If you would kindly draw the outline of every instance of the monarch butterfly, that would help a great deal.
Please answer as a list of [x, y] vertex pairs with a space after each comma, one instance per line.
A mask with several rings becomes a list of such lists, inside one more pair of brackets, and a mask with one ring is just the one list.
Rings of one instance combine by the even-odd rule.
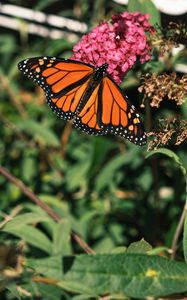
[[146, 144], [146, 136], [139, 115], [136, 111], [134, 106], [130, 105], [127, 98], [119, 87], [110, 76], [107, 72], [108, 65], [106, 63], [99, 67], [95, 67], [91, 65], [73, 60], [61, 58], [49, 57], [37, 57], [23, 60], [17, 65], [20, 71], [39, 85], [44, 91], [46, 95], [46, 99], [49, 106], [60, 118], [67, 120], [73, 119], [73, 123], [75, 127], [91, 135], [104, 135], [110, 133], [125, 138], [139, 146]]

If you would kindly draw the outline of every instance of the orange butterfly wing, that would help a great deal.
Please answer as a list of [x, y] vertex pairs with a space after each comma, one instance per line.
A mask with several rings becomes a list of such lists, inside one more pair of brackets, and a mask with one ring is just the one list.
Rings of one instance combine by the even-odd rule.
[[[96, 68], [84, 63], [72, 60], [68, 60], [61, 58], [42, 57], [26, 59], [18, 64], [18, 68], [29, 78], [42, 87], [46, 94], [47, 103], [54, 112], [60, 117], [64, 119], [74, 119], [74, 126], [81, 130], [94, 135], [101, 135], [109, 133], [117, 135], [126, 138], [135, 144], [142, 145], [146, 143], [146, 136], [139, 116], [136, 112], [134, 107], [130, 105], [126, 97], [121, 90], [109, 75], [104, 75], [102, 68]], [[99, 76], [100, 79], [95, 79]]]
[[92, 135], [103, 135], [107, 134], [107, 130], [105, 128], [105, 130], [101, 128], [98, 122], [98, 106], [99, 96], [99, 92], [101, 85], [101, 83], [99, 83], [91, 94], [83, 108], [82, 108], [77, 116], [74, 120], [74, 126], [79, 129]]
[[102, 129], [108, 131], [108, 133], [114, 134], [127, 139], [132, 142], [138, 145], [146, 144], [146, 135], [144, 131], [140, 117], [133, 106], [130, 105], [128, 101], [127, 96], [124, 95], [122, 91], [117, 85], [109, 76], [105, 76], [102, 81], [102, 84], [100, 88], [99, 95], [99, 99], [98, 103], [99, 105], [98, 109], [99, 119], [99, 124]]
[[50, 107], [60, 118], [67, 119], [71, 119], [75, 116], [77, 107], [78, 107], [81, 100], [81, 98], [85, 91], [90, 80], [90, 77], [94, 69], [95, 68], [86, 64], [70, 60], [62, 59], [64, 58], [38, 57], [40, 58], [32, 58], [21, 61], [18, 65], [19, 70], [23, 72], [24, 75], [31, 79], [39, 85], [45, 91], [46, 97], [47, 102]]

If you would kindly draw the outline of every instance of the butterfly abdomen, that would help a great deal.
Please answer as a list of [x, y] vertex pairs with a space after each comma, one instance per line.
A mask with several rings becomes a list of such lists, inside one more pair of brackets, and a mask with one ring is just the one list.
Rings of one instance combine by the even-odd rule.
[[86, 89], [81, 98], [81, 100], [79, 105], [77, 108], [76, 113], [80, 113], [82, 109], [83, 109], [87, 102], [90, 98], [94, 91], [100, 84], [102, 80], [104, 75], [106, 74], [106, 70], [108, 66], [107, 64], [103, 64], [103, 65], [99, 67], [95, 67], [93, 74], [90, 76], [90, 80]]

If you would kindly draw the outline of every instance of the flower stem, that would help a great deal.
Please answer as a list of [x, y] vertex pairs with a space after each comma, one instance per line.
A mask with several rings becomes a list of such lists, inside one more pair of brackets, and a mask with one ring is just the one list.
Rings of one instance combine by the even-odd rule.
[[[14, 176], [5, 168], [0, 165], [0, 174], [1, 174], [11, 182], [17, 186], [27, 197], [44, 210], [54, 221], [59, 222], [61, 219], [61, 217], [54, 211], [44, 202], [39, 198], [38, 198], [36, 194], [35, 194], [20, 180]], [[71, 237], [75, 240], [84, 251], [90, 254], [95, 254], [94, 250], [78, 235], [74, 232], [72, 230], [71, 235]]]

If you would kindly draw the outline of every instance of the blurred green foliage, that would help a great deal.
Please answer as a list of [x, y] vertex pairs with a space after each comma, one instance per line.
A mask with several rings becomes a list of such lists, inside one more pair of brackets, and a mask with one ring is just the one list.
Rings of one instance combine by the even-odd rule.
[[[176, 228], [185, 200], [185, 179], [175, 161], [179, 159], [184, 170], [187, 166], [185, 146], [176, 147], [171, 145], [170, 149], [178, 157], [167, 158], [168, 152], [147, 156], [147, 147], [138, 147], [128, 142], [112, 136], [104, 137], [93, 137], [76, 130], [50, 112], [45, 102], [44, 96], [40, 89], [20, 74], [17, 68], [17, 63], [24, 58], [40, 55], [70, 57], [73, 43], [67, 40], [53, 40], [30, 35], [20, 26], [19, 32], [3, 29], [0, 39], [0, 164], [31, 188], [42, 200], [53, 208], [62, 218], [61, 222], [55, 223], [47, 214], [34, 204], [14, 185], [5, 178], [0, 175], [0, 221], [2, 222], [19, 207], [19, 213], [11, 221], [1, 226], [0, 242], [8, 246], [13, 243], [18, 244], [23, 240], [26, 259], [26, 269], [20, 277], [0, 276], [1, 299], [38, 299], [40, 295], [44, 300], [74, 299], [97, 299], [99, 293], [105, 292], [104, 287], [92, 293], [92, 278], [97, 286], [97, 279], [90, 277], [90, 282], [84, 286], [75, 283], [69, 286], [70, 282], [76, 279], [80, 282], [82, 277], [74, 274], [74, 269], [59, 283], [50, 280], [61, 278], [61, 256], [83, 253], [83, 249], [70, 239], [71, 229], [78, 234], [98, 253], [123, 253], [129, 244], [143, 238], [153, 246], [153, 250], [149, 244], [138, 244], [135, 249], [143, 247], [142, 253], [155, 250], [155, 254], [163, 253], [168, 256], [167, 250], [171, 245]], [[69, 17], [86, 22], [89, 28], [101, 19], [110, 17], [112, 13], [126, 10], [128, 8], [111, 1], [87, 1], [83, 0], [71, 1], [35, 1], [34, 7], [30, 1], [13, 0], [8, 3], [30, 7], [34, 9]], [[141, 74], [148, 72], [160, 72], [167, 70], [167, 66], [154, 57], [152, 61], [131, 71], [121, 86], [126, 86], [126, 91], [135, 106], [139, 108], [141, 97], [136, 93]], [[165, 103], [160, 109], [146, 110], [144, 120], [149, 130], [159, 117], [178, 114], [183, 118], [187, 116], [186, 107], [178, 108], [171, 103]], [[110, 299], [125, 299], [123, 294], [124, 290], [129, 297], [146, 297], [145, 293], [131, 292], [120, 284], [119, 294]], [[160, 15], [153, 6], [143, 6], [145, 2], [139, 1], [143, 13], [155, 10], [153, 22], [160, 22]], [[75, 269], [81, 267], [81, 263], [90, 265], [82, 257], [77, 259]], [[177, 288], [173, 287], [170, 293], [186, 291], [180, 283]], [[175, 59], [171, 56], [172, 68], [182, 58], [178, 55]], [[154, 295], [167, 295], [163, 278], [163, 289]], [[178, 258], [182, 259], [182, 240], [177, 253]], [[39, 280], [38, 275], [49, 277], [49, 282]], [[90, 263], [94, 269], [98, 262], [93, 259]], [[155, 256], [150, 264], [150, 268], [155, 268]], [[134, 1], [129, 4], [131, 10], [133, 9]], [[186, 272], [186, 266], [182, 266], [181, 271]], [[137, 256], [134, 263], [137, 263], [141, 257]], [[111, 286], [111, 294], [117, 291]], [[82, 295], [72, 297], [73, 292]], [[171, 273], [178, 268], [177, 264]], [[22, 288], [17, 290], [16, 284]], [[36, 279], [32, 279], [36, 272]], [[146, 285], [148, 281], [141, 283]], [[82, 36], [78, 35], [77, 40]]]

